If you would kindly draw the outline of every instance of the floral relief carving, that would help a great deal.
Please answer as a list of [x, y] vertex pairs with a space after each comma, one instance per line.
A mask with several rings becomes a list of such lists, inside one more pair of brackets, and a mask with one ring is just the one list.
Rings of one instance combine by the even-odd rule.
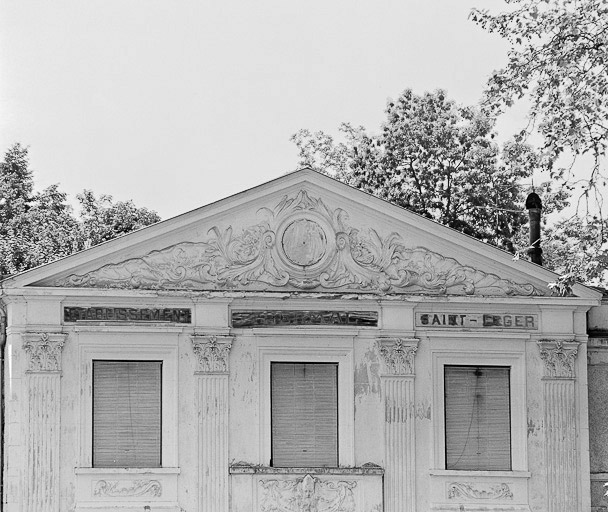
[[490, 485], [480, 488], [480, 484], [457, 482], [453, 482], [448, 485], [448, 499], [457, 499], [462, 498], [495, 500], [506, 499], [510, 500], [513, 499], [513, 494], [510, 488], [506, 483], [502, 483], [494, 485]]
[[386, 338], [377, 338], [377, 346], [380, 353], [386, 366], [387, 373], [391, 375], [414, 375], [414, 362], [418, 344], [418, 339], [398, 338]]
[[300, 190], [294, 197], [285, 196], [274, 209], [262, 208], [258, 211], [260, 222], [245, 228], [237, 235], [231, 226], [224, 229], [214, 225], [209, 231], [207, 240], [202, 242], [184, 242], [134, 258], [108, 265], [81, 275], [73, 274], [54, 282], [54, 286], [159, 289], [222, 290], [239, 289], [265, 290], [287, 287], [303, 290], [348, 290], [378, 293], [392, 292], [449, 295], [529, 296], [545, 294], [530, 284], [520, 284], [461, 264], [456, 260], [421, 247], [407, 247], [401, 235], [395, 232], [382, 236], [372, 228], [354, 228], [349, 225], [347, 213], [341, 208], [329, 209], [320, 198], [311, 198], [305, 190]]
[[23, 348], [28, 357], [28, 372], [59, 372], [62, 368], [62, 349], [64, 345], [67, 334], [61, 333], [29, 332], [23, 334]]
[[161, 497], [162, 493], [162, 488], [161, 483], [157, 480], [101, 480], [96, 482], [93, 493], [96, 497]]
[[260, 488], [260, 512], [355, 512], [355, 503], [353, 490], [358, 483], [351, 481], [323, 481], [308, 474], [302, 478], [293, 480], [280, 480], [276, 479], [259, 481]]
[[575, 378], [575, 361], [578, 350], [579, 343], [574, 341], [566, 342], [559, 340], [540, 340], [538, 344], [540, 352], [540, 356], [544, 364], [545, 374], [545, 378]]
[[192, 335], [191, 338], [193, 347], [193, 351], [197, 358], [197, 371], [205, 373], [224, 373], [229, 371], [229, 354], [234, 337], [225, 335]]

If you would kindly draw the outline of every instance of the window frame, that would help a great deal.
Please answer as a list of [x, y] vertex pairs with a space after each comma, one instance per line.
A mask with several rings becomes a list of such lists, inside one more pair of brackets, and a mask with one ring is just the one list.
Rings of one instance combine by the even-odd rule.
[[[273, 371], [273, 365], [278, 364], [296, 364], [319, 365], [327, 365], [334, 366], [336, 372], [334, 386], [335, 384], [336, 400], [336, 408], [334, 412], [336, 423], [335, 439], [336, 443], [336, 462], [340, 461], [339, 446], [339, 412], [340, 398], [338, 378], [339, 363], [329, 362], [300, 362], [271, 361], [271, 366], [270, 370], [271, 374], [271, 394], [270, 398], [271, 408], [271, 453], [270, 466], [275, 467], [292, 467], [290, 466], [276, 466], [274, 463], [275, 456], [274, 445], [274, 426], [272, 414], [273, 404], [274, 400], [272, 379]], [[337, 467], [335, 466], [322, 466], [325, 467]]]
[[[431, 340], [432, 375], [433, 391], [433, 461], [434, 469], [458, 473], [487, 473], [491, 474], [527, 471], [526, 391], [525, 339], [492, 339], [485, 334], [481, 336], [473, 336], [454, 338], [435, 338]], [[511, 443], [511, 470], [470, 470], [446, 469], [445, 392], [445, 379], [444, 370], [445, 366], [493, 366], [510, 368], [510, 421]], [[509, 350], [503, 349], [508, 344]]]
[[293, 333], [288, 336], [260, 337], [258, 342], [259, 398], [260, 413], [259, 442], [260, 463], [270, 467], [272, 448], [271, 396], [271, 362], [306, 363], [338, 363], [338, 467], [353, 466], [355, 462], [354, 453], [354, 396], [353, 363], [354, 341], [352, 336], [321, 336], [313, 338]]
[[[444, 379], [444, 434], [446, 439], [444, 443], [445, 453], [444, 463], [447, 468], [448, 461], [448, 444], [447, 440], [448, 436], [446, 415], [447, 407], [445, 382], [446, 380], [446, 368], [460, 368], [479, 369], [483, 367], [484, 371], [491, 369], [507, 370], [508, 396], [508, 422], [509, 453], [508, 468], [493, 469], [492, 471], [512, 471], [512, 446], [513, 442], [511, 428], [511, 391], [510, 387], [511, 377], [511, 366], [483, 365], [461, 365], [448, 364], [443, 365]], [[456, 468], [452, 467], [448, 470], [467, 471], [490, 471], [490, 470], [482, 468], [477, 468], [473, 469], [467, 468]]]
[[[92, 420], [91, 424], [92, 434], [91, 459], [92, 463], [92, 467], [107, 469], [119, 467], [148, 468], [157, 468], [162, 467], [162, 428], [163, 424], [162, 407], [163, 378], [164, 376], [162, 360], [154, 360], [110, 359], [93, 359], [92, 362], [92, 405]], [[160, 445], [158, 446], [159, 452], [159, 466], [108, 466], [95, 464], [94, 442], [95, 432], [95, 403], [94, 399], [95, 395], [95, 362], [112, 363], [158, 363], [157, 369], [160, 374], [159, 390], [160, 394], [159, 414], [160, 430], [159, 435]]]
[[120, 333], [79, 333], [80, 384], [85, 392], [81, 394], [80, 415], [80, 448], [79, 452], [80, 468], [90, 468], [101, 471], [111, 470], [116, 468], [93, 467], [93, 360], [120, 361], [162, 361], [161, 390], [161, 467], [143, 468], [131, 468], [138, 471], [146, 470], [157, 471], [163, 468], [178, 467], [178, 398], [177, 393], [178, 371], [178, 355], [177, 336], [170, 333], [151, 333], [140, 334]]

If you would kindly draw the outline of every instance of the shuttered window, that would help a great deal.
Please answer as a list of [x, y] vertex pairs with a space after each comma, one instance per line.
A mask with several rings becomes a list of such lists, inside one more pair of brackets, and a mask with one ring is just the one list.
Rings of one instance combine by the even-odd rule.
[[446, 469], [463, 470], [511, 470], [510, 394], [510, 367], [473, 366], [444, 366], [445, 400], [445, 425]]
[[314, 467], [329, 466], [334, 467], [338, 465], [338, 392], [337, 387], [338, 365], [333, 363], [271, 363], [272, 465], [278, 467]]
[[93, 467], [161, 467], [161, 399], [162, 361], [121, 361], [93, 360]]

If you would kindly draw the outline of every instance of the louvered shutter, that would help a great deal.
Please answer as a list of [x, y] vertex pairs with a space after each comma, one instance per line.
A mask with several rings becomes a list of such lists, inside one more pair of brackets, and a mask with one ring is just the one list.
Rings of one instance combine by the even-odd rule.
[[278, 467], [311, 467], [330, 466], [334, 467], [338, 465], [338, 400], [337, 379], [338, 365], [331, 363], [272, 363], [271, 368], [272, 395], [271, 400], [272, 428], [272, 465]]
[[93, 364], [93, 467], [161, 467], [161, 391], [162, 361], [117, 361], [95, 360]]
[[445, 386], [445, 421], [446, 469], [467, 470], [511, 470], [510, 397], [510, 368], [500, 367], [444, 366]]

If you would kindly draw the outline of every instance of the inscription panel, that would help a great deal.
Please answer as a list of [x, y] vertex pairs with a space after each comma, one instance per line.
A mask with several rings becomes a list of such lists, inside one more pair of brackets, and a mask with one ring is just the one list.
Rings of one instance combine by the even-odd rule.
[[191, 324], [191, 310], [186, 308], [138, 308], [116, 307], [64, 307], [64, 322], [93, 321], [116, 322], [162, 322]]
[[509, 329], [532, 330], [538, 330], [539, 323], [537, 314], [489, 313], [472, 313], [436, 312], [430, 313], [424, 312], [420, 312], [415, 315], [416, 327], [430, 328], [455, 328], [478, 329]]
[[378, 327], [378, 313], [371, 311], [320, 311], [298, 310], [233, 310], [232, 315], [232, 327], [239, 328], [265, 327], [311, 325], [355, 326]]

